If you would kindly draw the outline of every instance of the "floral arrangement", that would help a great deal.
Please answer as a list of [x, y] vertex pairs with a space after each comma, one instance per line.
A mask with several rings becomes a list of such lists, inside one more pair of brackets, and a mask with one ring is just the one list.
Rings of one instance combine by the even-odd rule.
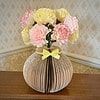
[[[72, 43], [76, 41], [78, 38], [79, 33], [78, 26], [78, 20], [74, 17], [71, 16], [66, 9], [62, 8], [57, 10], [53, 10], [48, 8], [40, 8], [40, 9], [32, 11], [33, 10], [29, 10], [25, 12], [20, 21], [21, 22], [21, 26], [23, 29], [23, 31], [21, 32], [23, 39], [24, 43], [27, 45], [31, 44], [36, 47], [40, 47], [35, 49], [37, 50], [29, 57], [25, 63], [23, 73], [25, 74], [23, 74], [27, 83], [34, 89], [40, 92], [47, 93], [51, 93], [56, 92], [62, 89], [69, 84], [70, 81], [72, 77], [73, 71], [72, 65], [69, 59], [63, 53], [60, 49], [60, 48], [55, 46], [55, 44], [58, 44], [58, 46], [63, 45], [67, 45], [68, 43]], [[41, 56], [43, 61], [41, 61]], [[41, 71], [39, 70], [44, 69]], [[58, 60], [55, 59], [60, 59]], [[58, 67], [58, 71], [57, 69]]]
[[62, 8], [57, 10], [53, 10], [48, 8], [40, 8], [40, 9], [32, 11], [33, 10], [27, 10], [21, 18], [20, 22], [21, 24], [22, 29], [23, 27], [23, 31], [21, 32], [23, 39], [24, 43], [28, 45], [28, 44], [32, 44], [33, 46], [40, 47], [44, 46], [44, 45], [48, 47], [46, 48], [50, 48], [54, 42], [56, 42], [61, 45], [67, 45], [69, 41], [71, 43], [72, 43], [76, 41], [77, 40], [79, 35], [78, 24], [78, 19], [77, 21], [76, 17], [72, 17], [68, 12], [66, 9]]

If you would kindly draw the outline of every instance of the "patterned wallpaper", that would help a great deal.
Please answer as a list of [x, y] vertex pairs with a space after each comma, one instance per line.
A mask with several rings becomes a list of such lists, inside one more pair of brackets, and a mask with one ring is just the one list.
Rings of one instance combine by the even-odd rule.
[[68, 48], [68, 51], [75, 54], [82, 55], [88, 57], [99, 59], [100, 59], [100, 18], [100, 0], [0, 0], [0, 53], [2, 53], [8, 51], [13, 50], [24, 47], [26, 46], [23, 43], [20, 32], [21, 32], [21, 28], [19, 22], [19, 17], [24, 13], [26, 9], [37, 9], [41, 7], [48, 7], [56, 9], [59, 8], [63, 7], [67, 9], [73, 16], [77, 16], [78, 20], [79, 20], [80, 32], [80, 37], [78, 41], [74, 44], [70, 44]]
[[21, 15], [25, 10], [30, 8], [28, 0], [27, 1], [23, 0], [0, 0], [0, 53], [12, 50], [15, 50], [16, 49], [24, 46], [21, 36], [20, 31], [21, 33], [21, 28], [20, 26], [19, 19]]

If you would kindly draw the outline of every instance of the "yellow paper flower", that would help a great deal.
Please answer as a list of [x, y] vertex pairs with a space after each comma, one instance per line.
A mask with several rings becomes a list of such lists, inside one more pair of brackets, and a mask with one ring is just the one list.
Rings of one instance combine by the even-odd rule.
[[29, 45], [30, 44], [30, 40], [29, 31], [30, 28], [29, 27], [25, 27], [21, 33], [22, 35], [23, 40], [26, 45]]
[[78, 39], [79, 35], [79, 30], [76, 31], [76, 32], [69, 36], [69, 41], [72, 43], [76, 41]]
[[46, 8], [41, 8], [39, 9], [35, 12], [33, 16], [34, 16], [34, 20], [38, 23], [40, 24], [53, 23], [56, 19], [55, 14], [53, 10]]
[[63, 22], [66, 16], [69, 15], [68, 11], [66, 9], [62, 8], [55, 11], [55, 12], [57, 19], [61, 21], [62, 22]]

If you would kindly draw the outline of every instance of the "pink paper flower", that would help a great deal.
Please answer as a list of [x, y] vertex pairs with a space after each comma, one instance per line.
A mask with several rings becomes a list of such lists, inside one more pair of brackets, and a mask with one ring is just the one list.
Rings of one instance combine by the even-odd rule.
[[32, 27], [33, 28], [29, 31], [31, 42], [32, 44], [37, 47], [42, 47], [45, 43], [46, 45], [46, 35], [48, 32], [48, 28], [43, 25], [40, 25], [36, 24], [36, 25]]
[[53, 32], [52, 38], [56, 40], [58, 43], [62, 44], [66, 43], [65, 44], [68, 42], [69, 34], [69, 28], [66, 26], [62, 24], [57, 24], [54, 29], [54, 34]]
[[21, 18], [20, 23], [21, 23], [21, 27], [24, 28], [24, 27], [32, 25], [34, 23], [33, 16], [33, 11], [31, 10], [27, 10], [23, 15]]
[[64, 24], [69, 27], [69, 28], [71, 32], [72, 35], [75, 31], [79, 30], [78, 29], [78, 20], [75, 18], [77, 17], [67, 16], [64, 21]]

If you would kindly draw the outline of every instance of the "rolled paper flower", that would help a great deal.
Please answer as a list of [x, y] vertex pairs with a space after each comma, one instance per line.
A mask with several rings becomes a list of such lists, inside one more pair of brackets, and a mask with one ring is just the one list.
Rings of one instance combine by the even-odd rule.
[[30, 40], [29, 31], [30, 28], [29, 27], [25, 27], [21, 33], [22, 35], [23, 40], [26, 45], [29, 45], [30, 44]]
[[32, 26], [32, 25], [34, 22], [33, 15], [33, 11], [31, 10], [27, 10], [23, 15], [21, 18], [20, 22], [21, 24], [22, 29], [23, 28], [27, 26]]
[[64, 24], [69, 27], [69, 28], [71, 32], [71, 34], [75, 33], [76, 30], [77, 32], [78, 28], [78, 20], [75, 18], [77, 17], [67, 16], [64, 21]]
[[37, 23], [41, 24], [52, 23], [56, 20], [56, 17], [54, 11], [48, 8], [41, 8], [37, 10], [34, 14], [34, 19]]
[[68, 27], [62, 24], [57, 24], [54, 29], [54, 35], [53, 33], [52, 38], [56, 40], [59, 44], [66, 44], [68, 41], [69, 36], [69, 32], [70, 32]]
[[61, 9], [55, 10], [55, 14], [58, 20], [62, 22], [64, 21], [65, 17], [69, 15], [68, 11], [66, 9], [62, 8]]
[[79, 31], [77, 31], [79, 30], [75, 31], [75, 33], [70, 35], [69, 38], [69, 42], [73, 43], [74, 42], [78, 39], [79, 35]]
[[41, 47], [47, 43], [46, 39], [46, 35], [48, 32], [48, 28], [46, 26], [42, 25], [39, 25], [37, 24], [31, 28], [29, 32], [31, 41], [32, 44], [37, 47]]

